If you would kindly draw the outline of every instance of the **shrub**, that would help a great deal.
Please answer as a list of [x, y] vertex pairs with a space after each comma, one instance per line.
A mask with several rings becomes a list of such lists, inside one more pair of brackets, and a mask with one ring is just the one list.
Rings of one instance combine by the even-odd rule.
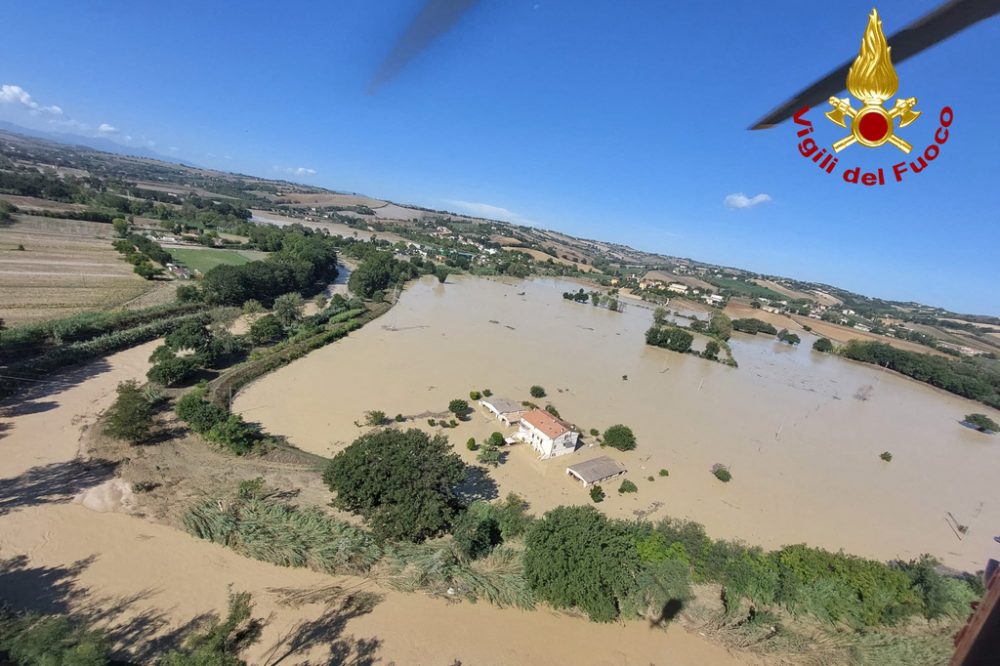
[[892, 453], [888, 451], [884, 451], [884, 452], [880, 454], [880, 459], [886, 462], [890, 462], [893, 458], [893, 457]]
[[434, 427], [437, 423], [437, 421], [433, 418], [429, 418], [427, 421], [429, 426]]
[[256, 345], [262, 345], [274, 342], [284, 337], [285, 333], [284, 328], [278, 318], [272, 314], [267, 314], [253, 322], [250, 327], [248, 332], [248, 336], [252, 343]]
[[113, 437], [135, 444], [148, 438], [153, 424], [153, 410], [151, 404], [134, 380], [119, 383], [117, 390], [117, 398], [109, 410], [104, 430]]
[[493, 446], [498, 447], [504, 445], [505, 441], [503, 434], [499, 432], [495, 431], [489, 436], [489, 443]]
[[600, 485], [595, 485], [590, 488], [589, 494], [591, 498], [594, 503], [598, 503], [602, 502], [605, 498], [605, 494], [603, 490]]
[[525, 533], [532, 523], [534, 519], [527, 511], [529, 507], [528, 503], [522, 498], [514, 493], [509, 493], [503, 502], [496, 505], [497, 518], [502, 538], [506, 540], [518, 537]]
[[629, 427], [619, 424], [607, 428], [602, 439], [604, 444], [623, 451], [628, 451], [636, 448], [636, 440], [632, 431]]
[[109, 640], [99, 631], [88, 629], [83, 623], [66, 616], [46, 616], [35, 613], [10, 614], [4, 609], [0, 609], [0, 659], [5, 663], [29, 666], [62, 666], [104, 666], [110, 663], [111, 646]]
[[623, 480], [618, 489], [619, 494], [629, 493], [633, 493], [637, 492], [638, 488], [634, 483], [627, 479]]
[[482, 394], [481, 395], [480, 391], [472, 390], [474, 391], [470, 391], [469, 396], [471, 400], [476, 401], [480, 399]]
[[178, 417], [187, 422], [191, 429], [198, 433], [203, 434], [207, 432], [218, 423], [226, 419], [229, 414], [226, 410], [211, 403], [203, 398], [203, 391], [195, 390], [184, 395], [177, 401], [176, 410]]
[[705, 358], [715, 360], [713, 359], [717, 359], [721, 347], [717, 341], [713, 340], [709, 340], [706, 345], [703, 355]]
[[452, 530], [453, 537], [458, 548], [462, 555], [471, 560], [478, 559], [486, 555], [497, 545], [502, 541], [500, 528], [496, 515], [496, 509], [486, 501], [477, 500], [470, 505], [468, 509], [457, 518]]
[[832, 342], [826, 338], [819, 338], [812, 344], [812, 349], [819, 352], [827, 353], [832, 351], [834, 347]]
[[495, 446], [488, 444], [482, 448], [476, 459], [481, 463], [495, 467], [499, 465], [501, 457], [501, 451]]
[[546, 392], [544, 388], [538, 385], [534, 385], [530, 387], [529, 392], [531, 396], [537, 399], [542, 398], [546, 396]]
[[647, 478], [647, 479], [649, 482], [653, 482], [655, 481], [655, 477], [651, 475], [650, 474]]
[[491, 389], [487, 388], [482, 391], [483, 396], [488, 397], [492, 396], [492, 392]]
[[669, 476], [669, 472], [666, 468], [661, 468], [658, 473], [660, 477], [665, 477]]
[[550, 404], [546, 404], [545, 411], [557, 418], [560, 418], [560, 414], [554, 405]]
[[243, 455], [250, 452], [261, 437], [257, 428], [243, 421], [242, 417], [236, 414], [229, 414], [227, 418], [216, 423], [205, 435], [206, 439], [224, 445], [237, 455]]
[[187, 357], [176, 357], [163, 359], [149, 369], [146, 376], [149, 380], [165, 386], [170, 386], [190, 377], [199, 370], [199, 363], [196, 357], [191, 356]]
[[469, 405], [467, 401], [462, 399], [454, 399], [449, 402], [448, 410], [456, 415], [461, 415], [467, 413], [469, 410]]
[[393, 419], [397, 422], [403, 422], [405, 421], [405, 417], [401, 414], [397, 414]]
[[600, 434], [598, 429], [594, 428], [590, 428], [588, 433], [592, 436], [596, 437]]
[[786, 329], [782, 329], [777, 335], [777, 339], [790, 345], [796, 345], [800, 343], [801, 339], [797, 334], [791, 333]]
[[474, 437], [470, 437], [467, 442], [466, 446], [469, 451], [473, 451], [477, 450], [478, 446]]
[[711, 471], [716, 478], [723, 482], [729, 482], [732, 478], [731, 474], [729, 470], [726, 466], [717, 463], [713, 466]]
[[465, 479], [466, 468], [459, 456], [452, 451], [445, 436], [431, 437], [417, 429], [401, 430], [387, 429], [366, 434], [338, 453], [328, 464], [323, 474], [324, 481], [336, 495], [334, 504], [340, 508], [360, 514], [368, 521], [378, 537], [419, 541], [446, 530], [455, 516], [458, 504], [455, 487]]
[[385, 412], [378, 410], [372, 410], [365, 412], [365, 421], [368, 426], [380, 426], [385, 424], [388, 420]]
[[1000, 426], [987, 415], [979, 413], [974, 413], [965, 415], [965, 422], [981, 432], [995, 432], [1000, 431]]

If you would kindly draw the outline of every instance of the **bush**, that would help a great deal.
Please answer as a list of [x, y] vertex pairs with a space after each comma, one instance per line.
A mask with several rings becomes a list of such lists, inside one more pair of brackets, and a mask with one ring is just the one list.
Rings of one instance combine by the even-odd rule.
[[158, 666], [245, 666], [245, 662], [238, 657], [240, 653], [259, 639], [262, 627], [262, 621], [251, 618], [252, 606], [250, 593], [230, 593], [229, 597], [229, 606], [226, 619], [222, 622], [215, 618], [202, 630], [192, 634], [186, 640], [182, 649], [171, 650], [162, 655], [157, 662]]
[[975, 413], [971, 414], [967, 414], [964, 418], [965, 422], [981, 432], [995, 432], [1000, 431], [1000, 426], [987, 415], [979, 413]]
[[893, 458], [893, 456], [891, 452], [886, 451], [880, 454], [880, 459], [886, 462], [890, 462]]
[[487, 397], [491, 397], [492, 395], [492, 391], [488, 388], [482, 390], [482, 392], [483, 396]]
[[248, 336], [252, 343], [256, 345], [264, 345], [282, 339], [285, 335], [285, 330], [278, 318], [272, 314], [267, 314], [253, 322], [250, 327], [248, 332]]
[[470, 560], [478, 559], [488, 554], [497, 545], [502, 541], [499, 523], [496, 517], [496, 509], [487, 502], [479, 500], [472, 503], [456, 520], [452, 530], [453, 537], [458, 548], [462, 555]]
[[466, 400], [458, 399], [454, 399], [449, 402], [448, 410], [457, 416], [465, 414], [469, 411], [469, 405]]
[[833, 343], [829, 339], [825, 338], [818, 338], [813, 344], [812, 349], [816, 351], [826, 353], [831, 352], [834, 348]]
[[624, 451], [634, 450], [636, 447], [636, 440], [632, 431], [629, 427], [619, 424], [609, 427], [605, 432], [603, 438], [603, 444]]
[[719, 464], [714, 464], [711, 471], [716, 478], [723, 482], [729, 482], [732, 478], [731, 474], [729, 470], [726, 466]]
[[598, 429], [594, 428], [590, 428], [588, 433], [592, 436], [597, 437], [600, 433]]
[[441, 436], [431, 437], [415, 428], [404, 431], [389, 429], [372, 432], [357, 439], [329, 462], [323, 474], [324, 481], [336, 495], [334, 504], [340, 508], [360, 514], [368, 521], [376, 535], [382, 538], [418, 541], [439, 534], [448, 528], [456, 514], [458, 503], [454, 488], [466, 478], [466, 468], [459, 456], [452, 452], [446, 438]]
[[405, 422], [405, 418], [402, 414], [398, 414], [394, 417], [394, 421], [399, 423], [404, 422]]
[[659, 476], [664, 477], [665, 477], [669, 476], [669, 472], [666, 468], [661, 468], [659, 471]]
[[509, 493], [503, 502], [496, 505], [497, 518], [502, 538], [506, 540], [518, 537], [525, 533], [535, 519], [527, 512], [530, 505], [523, 499], [514, 493]]
[[647, 479], [649, 482], [653, 482], [655, 481], [655, 477], [651, 475], [650, 474], [647, 478]]
[[531, 396], [537, 399], [542, 398], [546, 396], [546, 392], [544, 388], [538, 385], [534, 385], [530, 387], [529, 392]]
[[436, 426], [437, 422], [436, 419], [430, 418], [427, 421], [428, 425], [432, 427]]
[[702, 355], [708, 359], [717, 359], [721, 347], [717, 341], [713, 340], [709, 340]]
[[481, 397], [481, 395], [480, 391], [472, 390], [474, 391], [470, 391], [469, 395], [470, 399], [474, 401], [478, 401]]
[[591, 498], [594, 503], [598, 503], [602, 502], [605, 498], [605, 494], [603, 490], [600, 485], [595, 485], [590, 488], [589, 494]]
[[495, 467], [499, 465], [501, 457], [501, 452], [497, 447], [490, 444], [488, 444], [482, 448], [476, 459], [481, 463]]
[[470, 437], [467, 442], [466, 446], [469, 451], [473, 451], [477, 450], [478, 446], [474, 437]]
[[170, 386], [180, 382], [194, 375], [200, 367], [198, 359], [193, 356], [165, 358], [151, 367], [147, 374], [149, 380], [165, 386]]
[[84, 624], [66, 616], [45, 616], [35, 613], [11, 614], [0, 607], [0, 662], [27, 666], [104, 666], [110, 663], [111, 646], [109, 640], [101, 632], [88, 629]]
[[195, 390], [184, 395], [177, 401], [176, 410], [178, 417], [187, 422], [191, 429], [200, 434], [204, 434], [217, 424], [225, 420], [229, 414], [226, 410], [207, 401], [203, 398], [204, 392], [200, 390]]
[[545, 411], [557, 418], [560, 418], [560, 414], [555, 406], [551, 404], [546, 404]]
[[385, 424], [388, 420], [385, 412], [378, 410], [372, 410], [365, 412], [365, 421], [368, 426], [380, 426]]
[[637, 492], [638, 488], [634, 483], [627, 479], [623, 480], [618, 489], [618, 494], [633, 493]]
[[794, 346], [800, 343], [801, 341], [800, 337], [797, 334], [791, 333], [786, 329], [782, 329], [777, 335], [778, 340]]
[[238, 455], [243, 455], [250, 452], [261, 437], [258, 429], [243, 421], [242, 417], [236, 414], [229, 414], [226, 419], [216, 423], [205, 435], [206, 439], [225, 446]]
[[135, 444], [147, 439], [153, 424], [153, 406], [134, 380], [119, 383], [117, 390], [117, 398], [109, 410], [105, 427], [105, 432], [113, 437]]
[[503, 434], [499, 432], [495, 431], [489, 436], [489, 441], [490, 445], [497, 447], [504, 445], [505, 441]]

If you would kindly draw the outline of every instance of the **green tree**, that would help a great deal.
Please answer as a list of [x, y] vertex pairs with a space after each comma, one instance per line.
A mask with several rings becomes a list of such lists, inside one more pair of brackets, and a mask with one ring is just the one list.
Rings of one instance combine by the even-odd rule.
[[333, 458], [324, 470], [323, 480], [336, 495], [335, 506], [363, 515], [380, 538], [418, 541], [439, 534], [448, 528], [456, 514], [458, 503], [454, 488], [465, 479], [466, 469], [459, 456], [452, 452], [447, 439], [442, 436], [431, 437], [415, 428], [403, 431], [390, 429], [372, 432], [357, 439]]
[[148, 438], [153, 424], [153, 407], [145, 396], [142, 390], [134, 380], [119, 383], [117, 390], [117, 398], [108, 412], [105, 427], [105, 431], [111, 436], [133, 444], [138, 443]]
[[176, 288], [176, 299], [180, 302], [184, 303], [191, 302], [200, 302], [202, 299], [201, 291], [195, 286], [182, 284]]
[[711, 340], [706, 343], [706, 346], [703, 354], [705, 358], [712, 359], [717, 359], [721, 346], [715, 340]]
[[467, 441], [466, 447], [470, 451], [475, 451], [478, 449], [478, 445], [474, 437], [470, 437]]
[[812, 344], [812, 349], [819, 352], [831, 352], [834, 348], [833, 344], [829, 339], [825, 338], [819, 338]]
[[476, 459], [481, 463], [495, 467], [499, 465], [501, 457], [501, 452], [497, 447], [490, 444], [483, 446]]
[[694, 338], [693, 334], [681, 328], [673, 326], [655, 327], [649, 329], [646, 333], [646, 343], [652, 345], [662, 347], [674, 351], [682, 353], [689, 351], [692, 345]]
[[99, 631], [89, 629], [82, 623], [68, 616], [46, 616], [35, 613], [10, 614], [6, 609], [0, 608], [0, 662], [25, 666], [105, 666], [111, 663], [110, 658], [111, 650], [110, 641]]
[[732, 332], [732, 321], [726, 314], [719, 312], [715, 312], [712, 316], [708, 326], [708, 333], [713, 336], [724, 341], [730, 339]]
[[251, 324], [248, 332], [248, 336], [251, 342], [256, 345], [261, 345], [276, 341], [284, 337], [284, 328], [276, 316], [272, 314], [268, 314], [258, 319]]
[[503, 502], [497, 504], [497, 518], [502, 538], [507, 540], [521, 536], [527, 531], [533, 521], [533, 517], [528, 513], [529, 505], [524, 499], [514, 493], [509, 493]]
[[602, 502], [605, 498], [605, 493], [600, 485], [594, 485], [589, 489], [589, 494], [591, 498], [594, 503], [598, 503]]
[[112, 220], [113, 231], [118, 237], [123, 238], [128, 235], [128, 222], [123, 218], [117, 217]]
[[499, 432], [495, 431], [491, 433], [489, 439], [489, 443], [493, 446], [497, 447], [502, 446], [505, 442], [503, 434]]
[[304, 301], [301, 295], [295, 292], [291, 292], [280, 296], [275, 299], [273, 307], [273, 314], [283, 325], [289, 326], [297, 321], [301, 318], [304, 305]]
[[786, 329], [782, 329], [777, 335], [777, 339], [790, 345], [795, 345], [799, 344], [801, 340], [798, 335], [790, 332]]
[[467, 401], [462, 399], [454, 399], [449, 402], [448, 410], [457, 416], [461, 416], [469, 411], [469, 405]]
[[1000, 431], [1000, 426], [987, 415], [979, 413], [975, 413], [971, 414], [967, 414], [964, 418], [965, 422], [981, 432], [995, 432]]
[[611, 521], [592, 506], [576, 506], [554, 508], [533, 525], [527, 536], [524, 560], [525, 575], [535, 595], [556, 608], [579, 608], [595, 621], [610, 622], [618, 617], [620, 601], [634, 591], [636, 575], [640, 569], [638, 551], [625, 523]]
[[440, 283], [445, 283], [449, 275], [449, 271], [447, 267], [443, 265], [438, 265], [435, 270], [435, 275]]
[[624, 451], [632, 450], [636, 448], [636, 440], [632, 430], [628, 426], [617, 424], [606, 429], [603, 436], [603, 444]]
[[502, 539], [500, 527], [497, 517], [497, 510], [487, 502], [478, 499], [470, 505], [467, 510], [460, 514], [456, 520], [452, 529], [453, 538], [461, 553], [470, 560], [478, 559], [488, 554], [496, 544], [501, 543]]
[[546, 392], [544, 388], [538, 385], [534, 385], [530, 387], [529, 393], [532, 397], [537, 398], [542, 398], [546, 396]]

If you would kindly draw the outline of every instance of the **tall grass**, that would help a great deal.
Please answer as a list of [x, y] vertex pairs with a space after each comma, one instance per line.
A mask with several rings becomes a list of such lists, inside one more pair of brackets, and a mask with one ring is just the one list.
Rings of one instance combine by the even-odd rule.
[[402, 591], [426, 591], [443, 595], [456, 595], [471, 601], [484, 600], [501, 607], [534, 608], [534, 599], [524, 573], [521, 552], [509, 547], [497, 547], [487, 556], [479, 560], [469, 561], [461, 557], [451, 539], [421, 544], [397, 544], [389, 547], [376, 577], [389, 587]]
[[288, 567], [306, 567], [328, 573], [365, 573], [378, 561], [383, 551], [369, 533], [329, 516], [316, 509], [294, 507], [266, 497], [234, 497], [225, 499], [205, 499], [192, 506], [183, 518], [184, 526], [191, 534], [229, 547], [241, 554], [256, 559]]

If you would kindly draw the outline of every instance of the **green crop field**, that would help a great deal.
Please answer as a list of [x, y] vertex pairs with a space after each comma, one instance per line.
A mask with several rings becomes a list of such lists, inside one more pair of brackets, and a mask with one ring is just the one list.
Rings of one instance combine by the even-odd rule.
[[217, 265], [223, 264], [232, 265], [240, 265], [265, 257], [266, 253], [242, 250], [228, 250], [208, 248], [167, 248], [174, 259], [179, 263], [191, 269], [204, 273]]

